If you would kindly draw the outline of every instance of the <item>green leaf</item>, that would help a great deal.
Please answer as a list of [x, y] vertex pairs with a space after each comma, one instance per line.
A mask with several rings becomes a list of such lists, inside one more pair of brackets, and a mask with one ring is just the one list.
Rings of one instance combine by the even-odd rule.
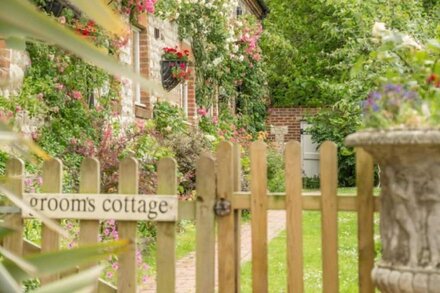
[[30, 292], [37, 293], [47, 293], [70, 292], [77, 292], [80, 290], [84, 290], [89, 288], [93, 289], [97, 284], [98, 279], [103, 267], [97, 266], [92, 268], [74, 275], [68, 277], [58, 281], [51, 283], [36, 290]]
[[350, 71], [350, 77], [353, 78], [357, 77], [362, 70], [363, 66], [365, 62], [365, 56], [361, 56], [356, 62], [353, 66]]
[[6, 44], [7, 47], [13, 49], [20, 51], [25, 51], [26, 47], [25, 40], [22, 38], [14, 37], [10, 37], [5, 40]]
[[36, 274], [37, 270], [33, 265], [29, 263], [21, 257], [16, 255], [11, 252], [0, 246], [0, 255], [14, 263], [23, 270], [27, 272], [27, 273], [31, 275]]
[[[110, 242], [81, 247], [69, 250], [64, 250], [55, 252], [43, 253], [30, 256], [25, 258], [28, 262], [38, 268], [38, 276], [44, 276], [65, 271], [78, 266], [93, 263], [106, 258], [110, 255], [117, 254], [124, 250], [130, 241], [124, 240]], [[9, 261], [5, 261], [4, 264], [12, 276], [19, 282], [31, 277], [31, 276], [24, 271], [15, 264]]]
[[22, 290], [8, 271], [0, 262], [0, 292], [21, 292]]

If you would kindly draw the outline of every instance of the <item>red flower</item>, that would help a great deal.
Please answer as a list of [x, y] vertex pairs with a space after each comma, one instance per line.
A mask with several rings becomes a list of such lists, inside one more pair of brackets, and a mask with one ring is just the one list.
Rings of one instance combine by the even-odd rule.
[[180, 52], [177, 52], [177, 56], [180, 60], [183, 56], [184, 55]]
[[439, 80], [439, 76], [436, 74], [434, 73], [430, 75], [427, 79], [427, 83], [430, 84], [434, 82]]

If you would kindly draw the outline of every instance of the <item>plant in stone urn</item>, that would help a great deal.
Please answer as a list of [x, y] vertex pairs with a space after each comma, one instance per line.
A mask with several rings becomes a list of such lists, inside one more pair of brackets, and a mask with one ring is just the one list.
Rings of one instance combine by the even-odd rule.
[[383, 292], [439, 292], [440, 284], [440, 113], [440, 42], [434, 39], [423, 46], [417, 43], [412, 37], [387, 29], [384, 24], [376, 23], [373, 30], [373, 35], [380, 44], [379, 49], [373, 54], [379, 61], [389, 63], [388, 69], [378, 86], [363, 103], [364, 129], [347, 137], [346, 143], [351, 146], [361, 147], [371, 154], [381, 169], [381, 202], [380, 223], [382, 246], [382, 259], [376, 266], [372, 274], [376, 286]]
[[189, 79], [191, 72], [188, 65], [189, 52], [188, 50], [180, 51], [174, 48], [165, 47], [161, 62], [161, 69], [162, 83], [164, 88], [169, 91], [171, 90], [181, 82]]

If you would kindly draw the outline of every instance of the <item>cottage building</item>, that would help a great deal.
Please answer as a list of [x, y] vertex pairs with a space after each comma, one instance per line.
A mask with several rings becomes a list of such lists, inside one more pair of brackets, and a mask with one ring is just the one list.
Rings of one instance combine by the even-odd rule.
[[[119, 56], [120, 61], [130, 65], [137, 72], [148, 79], [152, 79], [160, 83], [161, 79], [160, 70], [160, 62], [164, 47], [177, 47], [181, 50], [191, 50], [191, 45], [189, 41], [179, 39], [177, 23], [165, 21], [151, 14], [142, 14], [134, 23], [130, 22], [130, 38], [125, 47], [121, 48]], [[197, 117], [195, 90], [194, 73], [196, 69], [192, 67], [192, 75], [188, 81], [180, 84], [165, 97], [152, 93], [142, 91], [138, 85], [132, 83], [131, 80], [122, 78], [120, 94], [121, 98], [120, 112], [122, 121], [132, 121], [136, 119], [147, 119], [152, 117], [152, 110], [156, 102], [166, 100], [181, 107], [188, 118], [189, 123]], [[8, 96], [17, 94], [20, 89], [26, 68], [29, 64], [29, 60], [25, 53], [7, 49], [5, 43], [0, 40], [0, 95]], [[235, 17], [245, 14], [253, 14], [260, 20], [264, 18], [269, 10], [262, 0], [240, 0], [231, 17]]]

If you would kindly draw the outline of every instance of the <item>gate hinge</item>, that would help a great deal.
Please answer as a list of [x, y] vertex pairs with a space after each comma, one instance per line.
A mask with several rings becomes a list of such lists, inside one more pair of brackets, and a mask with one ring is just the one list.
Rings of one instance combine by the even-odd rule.
[[214, 211], [217, 216], [226, 216], [230, 214], [231, 212], [231, 202], [225, 199], [221, 198], [218, 200], [217, 200], [214, 206]]

